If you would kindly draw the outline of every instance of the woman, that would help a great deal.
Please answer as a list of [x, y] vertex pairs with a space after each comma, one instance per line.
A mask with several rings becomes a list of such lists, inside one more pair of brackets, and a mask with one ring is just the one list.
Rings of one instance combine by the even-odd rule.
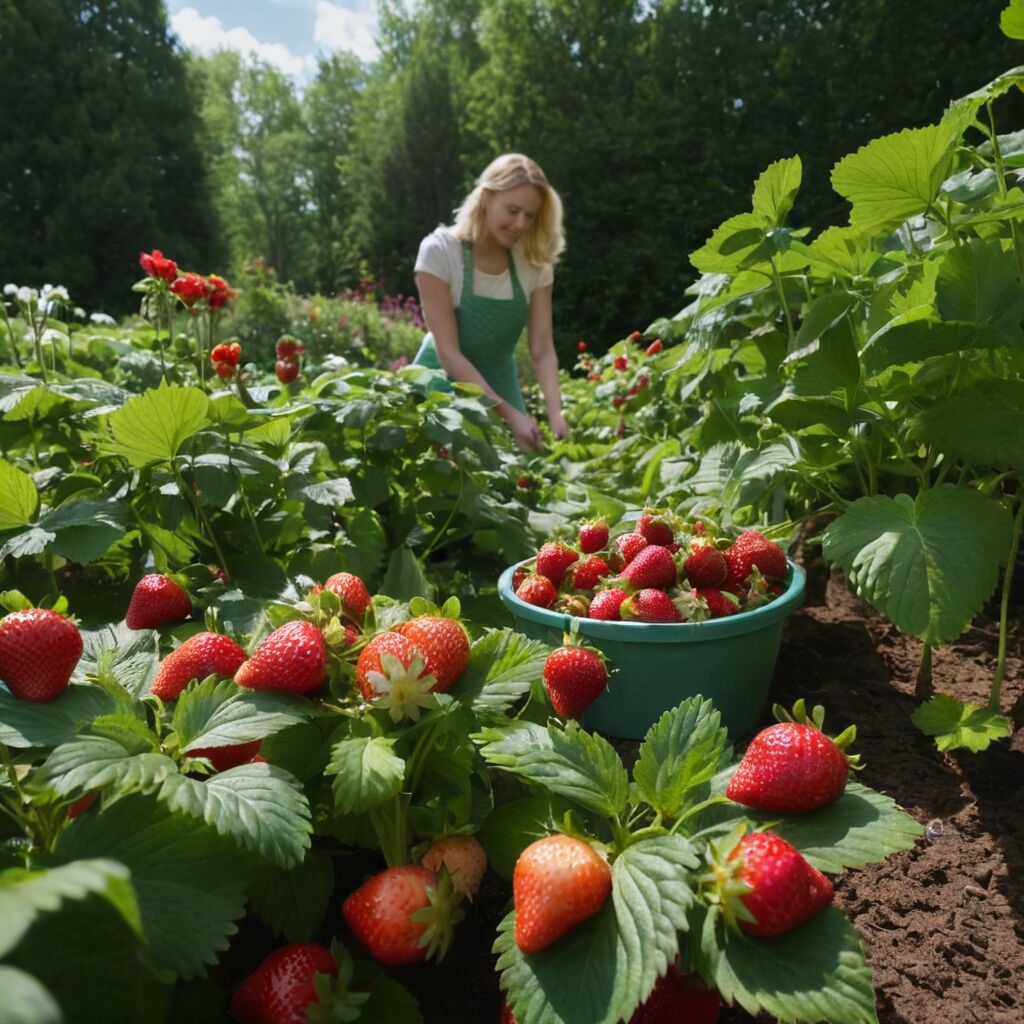
[[450, 380], [477, 383], [495, 402], [520, 448], [537, 450], [542, 440], [537, 422], [525, 411], [514, 356], [515, 344], [526, 326], [531, 361], [544, 398], [548, 421], [554, 436], [561, 439], [569, 433], [562, 412], [552, 328], [553, 266], [564, 246], [561, 201], [537, 164], [522, 154], [505, 154], [492, 161], [457, 210], [453, 227], [441, 226], [422, 240], [414, 270], [423, 313], [430, 330], [413, 362], [443, 371]]

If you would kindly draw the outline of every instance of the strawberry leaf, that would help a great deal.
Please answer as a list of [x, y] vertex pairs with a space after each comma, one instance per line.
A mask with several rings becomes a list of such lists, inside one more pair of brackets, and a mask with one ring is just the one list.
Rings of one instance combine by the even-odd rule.
[[573, 806], [562, 798], [545, 792], [536, 795], [504, 803], [492, 810], [483, 821], [478, 837], [486, 852], [490, 868], [501, 877], [511, 882], [515, 864], [521, 852], [531, 843], [553, 833], [556, 821], [561, 821]]
[[838, 909], [830, 907], [800, 927], [785, 934], [768, 938], [758, 938], [726, 929], [719, 910], [698, 905], [691, 914], [691, 952], [696, 970], [719, 990], [724, 1001], [738, 1003], [752, 1015], [765, 1010], [782, 1024], [802, 1022], [826, 1022], [830, 1024], [877, 1024], [872, 973], [859, 935]]
[[355, 737], [341, 740], [333, 746], [330, 761], [325, 770], [327, 775], [334, 775], [333, 786], [336, 808], [343, 813], [359, 814], [379, 806], [399, 793], [405, 778], [406, 762], [394, 752], [395, 738], [379, 737]]
[[207, 424], [208, 396], [197, 388], [162, 385], [128, 401], [108, 418], [113, 437], [109, 450], [126, 458], [133, 467], [142, 468], [154, 463], [170, 463], [185, 441]]
[[103, 736], [84, 735], [58, 746], [33, 776], [34, 784], [52, 787], [57, 793], [65, 796], [80, 795], [93, 790], [108, 787], [124, 793], [136, 791], [146, 793], [156, 790], [168, 776], [177, 775], [177, 766], [172, 759], [161, 753], [149, 752], [132, 736], [119, 739]]
[[56, 747], [73, 737], [84, 724], [101, 715], [114, 711], [115, 703], [110, 696], [97, 686], [72, 684], [58, 697], [46, 703], [34, 703], [17, 699], [5, 689], [0, 688], [0, 743], [15, 748], [37, 748]]
[[550, 648], [508, 628], [497, 630], [489, 630], [473, 644], [467, 669], [451, 692], [465, 704], [470, 704], [474, 713], [483, 719], [501, 716], [529, 691], [532, 683], [541, 676]]
[[677, 818], [688, 802], [687, 796], [693, 788], [708, 782], [731, 755], [727, 732], [721, 725], [720, 716], [711, 701], [693, 697], [667, 712], [649, 730], [640, 748], [638, 760], [634, 769], [634, 779], [643, 797], [654, 809], [667, 818]]
[[613, 747], [602, 737], [584, 732], [576, 722], [570, 722], [563, 731], [554, 724], [544, 727], [531, 723], [520, 723], [509, 728], [493, 728], [484, 730], [473, 738], [484, 744], [480, 752], [488, 763], [562, 796], [604, 817], [614, 817], [624, 810], [628, 799], [629, 783], [626, 771]]
[[29, 525], [34, 519], [39, 505], [39, 497], [33, 478], [8, 462], [0, 459], [0, 530], [14, 529]]
[[767, 226], [782, 226], [791, 210], [802, 180], [802, 163], [799, 155], [790, 158], [780, 159], [769, 165], [759, 176], [755, 183], [752, 202], [753, 212], [761, 217]]
[[240, 847], [253, 850], [272, 863], [288, 869], [302, 861], [310, 845], [311, 815], [308, 803], [297, 780], [287, 772], [273, 765], [258, 763], [242, 765], [201, 780], [178, 774], [167, 776], [159, 790], [159, 799], [173, 811], [180, 812], [202, 820], [223, 836], [233, 839]]
[[115, 683], [134, 697], [140, 697], [147, 691], [154, 677], [158, 661], [154, 643], [154, 633], [150, 630], [131, 630], [122, 623], [82, 632], [83, 642], [83, 654], [77, 665], [74, 678], [83, 680], [88, 676], [98, 677], [104, 684]]
[[104, 809], [103, 813], [82, 815], [60, 834], [54, 854], [57, 863], [69, 863], [83, 858], [107, 857], [120, 861], [129, 869], [137, 897], [144, 931], [155, 966], [172, 971], [186, 979], [203, 975], [228, 946], [228, 938], [237, 930], [234, 922], [244, 915], [247, 890], [253, 876], [249, 861], [240, 855], [235, 843], [221, 836], [199, 819], [185, 814], [168, 814], [166, 808], [146, 796], [130, 796]]
[[932, 645], [952, 641], [964, 631], [996, 586], [1001, 561], [1005, 559], [1011, 536], [1011, 518], [1004, 506], [974, 490], [946, 485], [924, 491], [915, 502], [909, 495], [863, 497], [852, 503], [843, 514], [829, 525], [823, 536], [824, 558], [842, 568], [856, 594], [889, 618], [900, 630]]
[[986, 750], [993, 741], [1011, 736], [1013, 730], [1010, 721], [997, 711], [962, 702], [948, 695], [938, 694], [915, 710], [910, 718], [921, 732], [934, 738], [939, 751], [962, 749], [978, 752]]
[[272, 932], [289, 943], [309, 941], [315, 938], [322, 927], [334, 883], [333, 862], [323, 850], [310, 848], [302, 862], [287, 870], [268, 863], [260, 868], [250, 892], [250, 907]]

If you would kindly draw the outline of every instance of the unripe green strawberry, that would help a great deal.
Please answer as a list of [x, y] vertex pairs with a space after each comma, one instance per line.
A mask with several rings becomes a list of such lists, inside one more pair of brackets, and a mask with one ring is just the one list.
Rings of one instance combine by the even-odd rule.
[[548, 542], [541, 547], [536, 556], [536, 572], [542, 576], [547, 577], [556, 588], [561, 581], [566, 569], [579, 558], [578, 553], [561, 542]]
[[515, 592], [517, 597], [527, 603], [544, 608], [550, 608], [557, 599], [558, 595], [554, 584], [545, 576], [535, 573], [526, 577]]
[[160, 663], [156, 676], [149, 691], [165, 701], [176, 699], [192, 679], [202, 680], [214, 674], [232, 678], [246, 659], [245, 651], [231, 638], [216, 633], [204, 632], [190, 637]]
[[186, 591], [170, 577], [160, 574], [150, 574], [141, 578], [136, 585], [125, 616], [125, 625], [132, 630], [151, 629], [169, 622], [183, 621], [192, 613], [192, 602]]
[[431, 615], [420, 615], [395, 627], [395, 631], [413, 641], [423, 655], [427, 672], [435, 677], [434, 692], [447, 692], [464, 673], [468, 665], [470, 654], [469, 637], [461, 623], [453, 619]]
[[450, 876], [455, 892], [471, 900], [478, 890], [487, 867], [487, 855], [476, 836], [464, 835], [455, 835], [438, 840], [424, 853], [421, 862], [424, 867], [437, 874], [443, 865]]
[[683, 564], [683, 571], [692, 588], [716, 588], [726, 581], [728, 573], [728, 566], [722, 553], [711, 544], [695, 543]]
[[514, 940], [524, 953], [533, 954], [541, 952], [583, 921], [600, 912], [611, 890], [611, 874], [608, 864], [592, 846], [577, 838], [566, 835], [552, 835], [531, 843], [520, 855], [515, 866], [513, 878], [513, 896], [515, 911]]
[[65, 689], [83, 651], [83, 640], [76, 624], [65, 616], [48, 609], [30, 608], [9, 613], [0, 622], [0, 678], [17, 699], [35, 702], [46, 702], [58, 697]]
[[547, 694], [556, 713], [562, 718], [576, 718], [604, 691], [607, 684], [608, 674], [602, 657], [596, 650], [577, 646], [563, 646], [554, 650], [546, 660], [543, 671], [543, 680]]
[[247, 661], [242, 664], [235, 674], [235, 682], [240, 686], [248, 688], [305, 694], [317, 689], [326, 679], [328, 652], [321, 630], [309, 622], [293, 621], [281, 626], [270, 634]]

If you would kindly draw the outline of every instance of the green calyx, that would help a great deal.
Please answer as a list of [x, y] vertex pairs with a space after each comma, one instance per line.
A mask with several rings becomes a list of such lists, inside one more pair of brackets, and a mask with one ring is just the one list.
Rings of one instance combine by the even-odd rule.
[[437, 875], [437, 883], [426, 887], [428, 905], [410, 915], [411, 920], [428, 925], [418, 943], [419, 948], [425, 948], [427, 959], [443, 960], [449, 949], [454, 935], [454, 926], [464, 917], [464, 911], [460, 905], [461, 897], [453, 888], [451, 877], [443, 865]]
[[753, 923], [757, 920], [741, 900], [743, 896], [754, 890], [743, 878], [743, 857], [735, 852], [738, 844], [746, 831], [746, 823], [740, 823], [737, 827], [718, 840], [711, 840], [708, 844], [707, 855], [708, 869], [698, 880], [700, 896], [707, 904], [718, 907], [728, 928], [739, 933], [741, 920]]
[[306, 1024], [351, 1024], [362, 1017], [361, 1007], [370, 999], [370, 992], [350, 990], [355, 971], [354, 961], [344, 946], [335, 939], [330, 948], [338, 967], [337, 977], [324, 973], [317, 973], [314, 977], [314, 988], [318, 1001], [306, 1008]]
[[[778, 722], [792, 722], [809, 726], [828, 735], [823, 728], [825, 709], [820, 705], [815, 705], [808, 716], [805, 700], [801, 698], [794, 703], [792, 712], [788, 712], [785, 708], [778, 704], [773, 704], [773, 714]], [[857, 729], [855, 724], [851, 724], [838, 735], [831, 738], [837, 747], [845, 753], [847, 749], [856, 739]], [[865, 767], [859, 755], [846, 753], [849, 768], [858, 771]]]

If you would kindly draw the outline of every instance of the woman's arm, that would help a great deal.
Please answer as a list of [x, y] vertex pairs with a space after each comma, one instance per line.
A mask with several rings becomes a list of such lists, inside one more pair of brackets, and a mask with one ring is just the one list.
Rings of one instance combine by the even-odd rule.
[[434, 340], [439, 362], [450, 379], [477, 384], [497, 403], [496, 411], [506, 420], [518, 445], [525, 450], [535, 450], [543, 441], [535, 421], [506, 402], [494, 391], [471, 361], [464, 356], [459, 345], [458, 332], [449, 284], [437, 276], [421, 270], [415, 274], [421, 308]]
[[529, 351], [535, 374], [543, 395], [551, 429], [556, 439], [568, 436], [568, 427], [562, 414], [559, 381], [559, 365], [553, 341], [552, 314], [552, 283], [532, 291], [530, 298], [527, 327]]

